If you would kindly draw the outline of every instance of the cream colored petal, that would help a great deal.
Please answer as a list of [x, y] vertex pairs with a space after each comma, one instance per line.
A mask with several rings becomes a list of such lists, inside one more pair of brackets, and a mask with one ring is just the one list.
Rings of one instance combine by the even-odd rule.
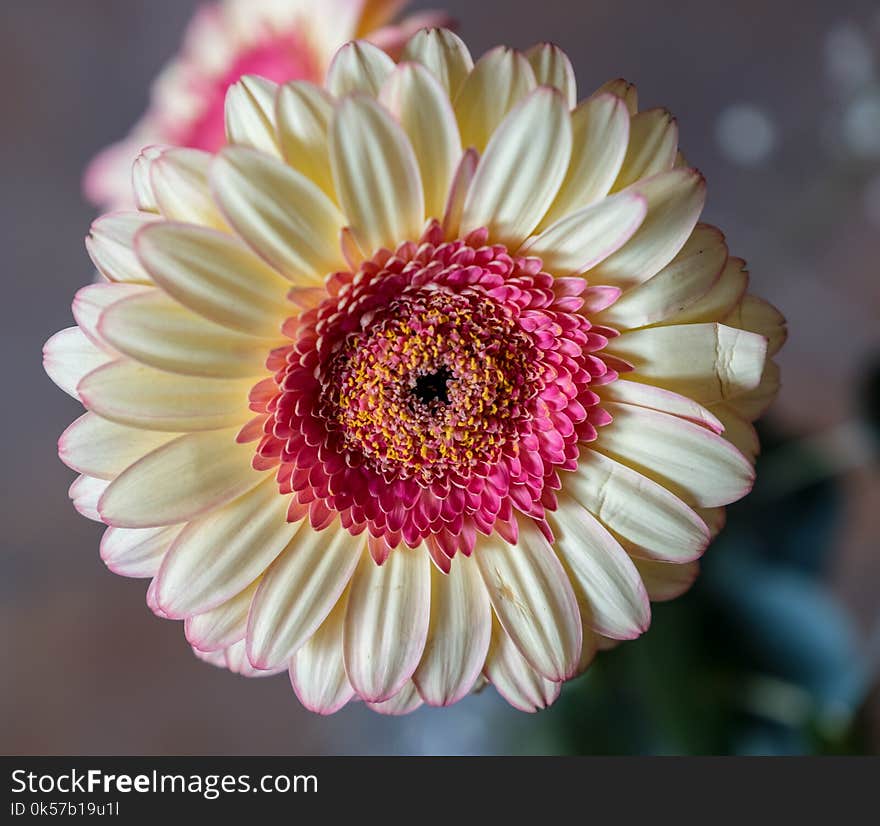
[[43, 350], [43, 367], [50, 379], [66, 393], [76, 399], [81, 399], [78, 386], [85, 376], [113, 360], [113, 356], [95, 346], [78, 327], [69, 327], [55, 334], [45, 344]]
[[479, 163], [465, 201], [460, 230], [466, 232], [487, 226], [491, 240], [513, 246], [522, 242], [534, 229], [552, 202], [565, 175], [571, 151], [571, 119], [561, 95], [555, 90], [543, 87], [531, 93], [511, 110], [493, 134]]
[[726, 403], [718, 403], [712, 406], [712, 413], [718, 417], [724, 427], [723, 436], [745, 455], [754, 461], [760, 451], [760, 443], [756, 430], [752, 424]]
[[326, 87], [333, 96], [340, 97], [356, 92], [363, 92], [376, 97], [386, 78], [394, 68], [394, 61], [381, 49], [365, 40], [347, 42], [337, 50], [331, 62], [327, 73]]
[[478, 155], [474, 149], [470, 148], [464, 152], [454, 174], [444, 212], [442, 224], [442, 230], [446, 239], [454, 239], [458, 237], [459, 229], [465, 201], [478, 164]]
[[708, 545], [710, 538], [708, 528], [700, 517], [675, 495], [649, 478], [626, 466], [592, 450], [584, 449], [576, 472], [563, 474], [563, 486], [573, 499], [586, 508], [620, 539], [632, 554], [673, 562], [686, 562], [697, 558]]
[[642, 180], [623, 191], [637, 193], [646, 199], [648, 207], [647, 216], [639, 229], [626, 245], [600, 264], [590, 275], [590, 283], [607, 284], [626, 289], [647, 280], [656, 274], [672, 260], [685, 244], [698, 220], [705, 198], [705, 180], [698, 171], [687, 169], [676, 169]]
[[362, 249], [369, 255], [382, 246], [394, 250], [401, 242], [418, 240], [424, 221], [424, 196], [417, 160], [409, 140], [401, 127], [378, 102], [362, 94], [343, 99], [337, 107], [331, 126], [330, 150], [334, 181], [344, 213]]
[[423, 705], [423, 701], [413, 681], [408, 681], [393, 697], [380, 703], [367, 703], [367, 707], [376, 712], [391, 716], [400, 716], [411, 713]]
[[651, 601], [660, 602], [672, 600], [684, 594], [694, 583], [699, 573], [700, 564], [697, 560], [682, 564], [677, 564], [645, 559], [633, 559], [638, 570]]
[[59, 456], [66, 465], [79, 472], [100, 479], [112, 479], [140, 458], [178, 435], [145, 430], [121, 425], [102, 418], [94, 413], [88, 412], [72, 423], [61, 436], [58, 444]]
[[140, 211], [158, 213], [159, 209], [152, 185], [150, 171], [153, 162], [159, 157], [166, 147], [162, 146], [148, 146], [140, 151], [132, 166], [131, 175], [132, 188], [135, 204]]
[[624, 379], [620, 379], [595, 389], [604, 400], [605, 399], [657, 410], [681, 417], [702, 425], [717, 433], [723, 432], [724, 427], [720, 420], [710, 410], [691, 399], [663, 388]]
[[138, 260], [134, 251], [134, 237], [138, 230], [150, 223], [160, 220], [159, 216], [150, 213], [128, 212], [116, 212], [103, 216], [92, 223], [89, 235], [84, 242], [90, 257], [101, 274], [111, 281], [143, 283], [149, 284], [151, 279]]
[[676, 159], [678, 140], [678, 129], [676, 119], [666, 109], [651, 109], [637, 114], [631, 118], [629, 141], [626, 154], [618, 176], [611, 191], [621, 190], [640, 179], [649, 177], [671, 169]]
[[181, 530], [181, 526], [135, 529], [109, 527], [104, 532], [100, 546], [101, 558], [110, 570], [117, 575], [136, 578], [151, 578], [157, 574], [168, 549]]
[[250, 379], [227, 380], [198, 378], [168, 373], [125, 360], [119, 360], [93, 369], [79, 382], [78, 391], [84, 405], [104, 418], [129, 426], [168, 432], [184, 432], [221, 429], [244, 423], [252, 414], [248, 408], [248, 394], [254, 382]]
[[162, 215], [171, 220], [200, 224], [220, 230], [228, 231], [228, 225], [211, 197], [209, 181], [209, 174], [212, 154], [196, 149], [180, 147], [166, 149], [150, 164], [150, 180], [158, 208]]
[[473, 61], [466, 45], [457, 35], [447, 29], [437, 28], [426, 28], [417, 32], [407, 43], [402, 53], [401, 62], [417, 62], [428, 68], [434, 75], [445, 89], [450, 99], [455, 100], [462, 85], [473, 68]]
[[762, 336], [719, 324], [704, 323], [644, 328], [624, 333], [609, 345], [608, 352], [629, 361], [635, 369], [630, 378], [656, 384], [705, 404], [733, 398], [755, 388], [760, 381], [766, 358], [766, 340]]
[[265, 338], [278, 336], [282, 323], [296, 310], [285, 300], [290, 283], [257, 257], [237, 239], [212, 230], [185, 224], [163, 222], [146, 228], [137, 235], [136, 245], [138, 256], [159, 286], [181, 304], [207, 319], [243, 333]]
[[760, 381], [755, 388], [734, 398], [728, 400], [728, 406], [740, 416], [748, 421], [754, 421], [763, 415], [776, 398], [781, 385], [779, 367], [773, 360], [767, 359]]
[[99, 282], [82, 287], [75, 295], [72, 305], [73, 316], [81, 330], [92, 343], [115, 357], [119, 356], [118, 351], [110, 345], [99, 332], [98, 327], [101, 314], [110, 305], [128, 297], [154, 292], [152, 287], [140, 284]]
[[565, 493], [560, 496], [558, 509], [550, 515], [549, 520], [555, 536], [555, 547], [573, 585], [589, 606], [593, 630], [606, 636], [618, 639], [633, 639], [646, 630], [650, 622], [650, 609], [646, 593], [632, 561], [618, 542], [594, 516], [571, 496]]
[[277, 482], [272, 474], [258, 474], [248, 468], [250, 475], [242, 478], [237, 487], [244, 493], [231, 501], [228, 493], [224, 493], [224, 505], [218, 508], [219, 502], [185, 527], [168, 552], [158, 576], [157, 597], [159, 605], [169, 617], [179, 619], [215, 608], [236, 595], [256, 579], [282, 551], [300, 526], [286, 520], [289, 497], [279, 494]]
[[343, 656], [343, 633], [347, 594], [342, 597], [316, 632], [291, 658], [289, 668], [291, 683], [298, 699], [308, 710], [324, 715], [335, 713], [350, 701], [356, 694], [345, 671]]
[[394, 696], [412, 676], [422, 655], [428, 631], [430, 608], [430, 560], [424, 548], [412, 549], [399, 545], [381, 566], [377, 565], [369, 554], [363, 554], [352, 582], [344, 623], [343, 647], [346, 671], [352, 684], [360, 696], [369, 702], [381, 702]]
[[563, 276], [582, 273], [596, 266], [626, 244], [638, 230], [645, 219], [647, 208], [646, 200], [638, 193], [627, 191], [608, 198], [604, 198], [596, 203], [573, 212], [547, 228], [539, 235], [526, 241], [519, 253], [540, 257], [546, 270], [558, 276]]
[[520, 520], [518, 541], [515, 548], [496, 534], [487, 538], [479, 537], [474, 554], [496, 616], [523, 656], [536, 671], [548, 679], [556, 681], [570, 678], [576, 670], [582, 643], [582, 631], [577, 603], [566, 573], [548, 541], [531, 520]]
[[[665, 323], [690, 323], [723, 320], [742, 299], [748, 284], [748, 274], [741, 258], [729, 258], [723, 268], [719, 277], [706, 294], [682, 310], [663, 319]], [[729, 324], [736, 328], [737, 324]]]
[[420, 64], [406, 63], [400, 65], [389, 74], [378, 98], [399, 121], [411, 142], [419, 167], [424, 189], [426, 215], [440, 220], [443, 216], [452, 180], [462, 155], [461, 143], [454, 112], [445, 90], [431, 73]]
[[785, 342], [787, 335], [786, 322], [784, 316], [768, 302], [753, 295], [746, 295], [742, 300], [724, 319], [725, 324], [761, 335], [768, 339], [768, 355], [772, 356], [776, 354]]
[[492, 640], [485, 667], [485, 675], [504, 699], [512, 706], [518, 710], [530, 713], [549, 707], [558, 698], [561, 688], [561, 681], [550, 681], [536, 672], [525, 659], [499, 623], [494, 621]]
[[307, 178], [279, 161], [249, 149], [238, 147], [231, 147], [222, 151], [213, 162], [212, 183], [215, 195], [226, 217], [246, 242], [279, 272], [297, 285], [321, 285], [326, 275], [340, 268], [343, 263], [339, 247], [339, 231], [345, 222], [340, 212], [318, 187]]
[[268, 80], [254, 75], [245, 75], [229, 87], [226, 94], [225, 105], [225, 120], [227, 141], [231, 144], [253, 148], [277, 157], [281, 157], [274, 122], [274, 100], [278, 85]]
[[537, 84], [554, 87], [561, 93], [569, 108], [574, 108], [577, 102], [577, 94], [575, 73], [569, 59], [563, 50], [555, 44], [547, 43], [539, 43], [527, 50], [525, 55], [533, 70]]
[[255, 599], [248, 622], [247, 643], [248, 656], [254, 666], [260, 668], [273, 667], [287, 661], [315, 632], [323, 622], [346, 588], [365, 549], [365, 538], [352, 536], [337, 520], [324, 530], [317, 531], [305, 520], [299, 530], [285, 549], [267, 570]]
[[638, 95], [636, 85], [622, 78], [618, 78], [607, 82], [594, 92], [593, 98], [605, 94], [611, 94], [621, 99], [625, 104], [630, 115], [632, 116], [636, 115], [638, 108]]
[[573, 136], [571, 157], [565, 178], [550, 208], [539, 225], [542, 230], [574, 211], [594, 203], [608, 194], [617, 176], [626, 153], [629, 139], [630, 117], [623, 101], [611, 94], [603, 94], [584, 101], [573, 110], [571, 115]]
[[187, 640], [193, 647], [202, 651], [214, 651], [226, 648], [245, 639], [248, 614], [253, 598], [259, 583], [257, 579], [237, 594], [209, 611], [188, 616], [185, 623], [185, 631]]
[[464, 148], [472, 147], [482, 153], [496, 129], [511, 109], [537, 86], [534, 73], [525, 56], [507, 47], [496, 47], [482, 56], [463, 82], [454, 102], [455, 109]]
[[270, 351], [282, 342], [280, 331], [276, 339], [262, 339], [234, 331], [196, 315], [158, 290], [117, 301], [101, 314], [98, 329], [103, 338], [119, 351], [142, 363], [159, 369], [186, 375], [221, 378], [258, 377], [266, 374], [265, 361]]
[[669, 264], [652, 277], [628, 290], [613, 304], [599, 315], [601, 322], [621, 330], [632, 329], [684, 316], [692, 306], [699, 305], [718, 281], [728, 260], [728, 250], [722, 233], [709, 225], [698, 225], [682, 248]]
[[305, 81], [293, 81], [279, 87], [276, 102], [276, 118], [279, 141], [283, 157], [290, 166], [313, 182], [332, 200], [336, 199], [328, 149], [328, 131], [333, 109], [332, 98], [323, 88]]
[[618, 403], [606, 403], [602, 406], [614, 417], [614, 422], [600, 430], [598, 439], [591, 443], [591, 447], [635, 469], [667, 487], [687, 504], [706, 507], [728, 504], [741, 498], [751, 489], [754, 479], [754, 469], [748, 459], [722, 437], [694, 423], [660, 412]]
[[178, 524], [220, 507], [256, 486], [267, 475], [251, 469], [252, 446], [235, 443], [236, 429], [186, 434], [164, 445], [129, 467], [110, 484], [99, 503], [100, 516], [110, 526], [136, 528]]
[[412, 678], [421, 696], [428, 704], [440, 706], [453, 704], [464, 697], [470, 690], [484, 665], [491, 635], [492, 613], [488, 595], [476, 564], [472, 558], [457, 554], [447, 575], [432, 567], [431, 574], [431, 615], [427, 641], [423, 656]]
[[93, 521], [104, 522], [99, 509], [100, 499], [108, 487], [109, 482], [84, 475], [80, 475], [70, 486], [68, 493], [74, 507], [79, 514]]

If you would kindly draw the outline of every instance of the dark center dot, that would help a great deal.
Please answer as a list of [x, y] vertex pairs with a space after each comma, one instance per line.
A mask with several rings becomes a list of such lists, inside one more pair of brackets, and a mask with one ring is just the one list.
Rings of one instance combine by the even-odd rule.
[[418, 377], [411, 391], [417, 400], [427, 404], [436, 400], [445, 405], [449, 403], [447, 383], [453, 377], [450, 371], [445, 366], [435, 371], [424, 374]]

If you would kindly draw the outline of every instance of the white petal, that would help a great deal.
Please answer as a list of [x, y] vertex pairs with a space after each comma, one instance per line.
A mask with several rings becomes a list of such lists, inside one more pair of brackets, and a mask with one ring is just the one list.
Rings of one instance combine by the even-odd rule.
[[345, 221], [335, 206], [311, 180], [277, 160], [245, 148], [229, 146], [215, 158], [212, 171], [212, 186], [225, 216], [247, 243], [279, 272], [296, 284], [321, 285], [325, 275], [338, 269], [343, 264], [338, 244], [338, 234]]
[[741, 498], [751, 489], [754, 479], [754, 470], [750, 462], [735, 448], [720, 436], [698, 425], [665, 413], [618, 403], [606, 403], [602, 406], [614, 417], [614, 422], [600, 430], [598, 439], [590, 445], [595, 449], [609, 455], [667, 486], [687, 504], [708, 507], [728, 504]]
[[331, 97], [323, 88], [304, 81], [292, 81], [279, 88], [276, 103], [277, 127], [281, 150], [284, 158], [291, 167], [314, 182], [329, 198], [335, 199], [328, 147], [328, 131], [333, 109]]
[[628, 191], [601, 200], [571, 213], [546, 229], [538, 236], [527, 241], [519, 252], [540, 257], [546, 270], [558, 276], [582, 273], [600, 263], [623, 246], [637, 231], [645, 219], [647, 208], [645, 199], [637, 193]]
[[111, 362], [113, 357], [105, 351], [98, 348], [90, 341], [78, 327], [70, 327], [58, 332], [47, 341], [43, 348], [43, 366], [50, 379], [59, 387], [74, 398], [81, 399], [78, 387], [84, 377], [98, 368]]
[[186, 638], [194, 648], [204, 651], [214, 651], [229, 647], [245, 638], [249, 610], [259, 582], [259, 578], [231, 598], [211, 610], [189, 616], [185, 623]]
[[762, 416], [775, 399], [780, 387], [780, 374], [778, 365], [774, 361], [767, 359], [759, 384], [751, 390], [728, 400], [728, 405], [741, 417], [749, 421], [753, 421]]
[[650, 621], [650, 608], [647, 595], [632, 561], [617, 541], [589, 511], [567, 494], [560, 496], [558, 510], [549, 515], [555, 538], [555, 547], [574, 585], [589, 605], [593, 630], [605, 636], [620, 639], [633, 639], [648, 628]]
[[83, 516], [94, 521], [103, 521], [99, 508], [99, 502], [109, 483], [105, 480], [96, 479], [85, 475], [80, 475], [70, 486], [68, 494], [76, 510]]
[[633, 559], [649, 596], [652, 601], [660, 602], [672, 600], [682, 595], [692, 586], [699, 572], [700, 562], [696, 561], [683, 564], [677, 564], [645, 559]]
[[450, 239], [457, 238], [465, 201], [478, 164], [478, 155], [474, 149], [470, 148], [464, 152], [453, 177], [450, 187], [448, 199], [444, 211], [442, 227], [445, 238]]
[[419, 239], [424, 221], [424, 196], [418, 165], [412, 146], [402, 128], [380, 104], [365, 96], [353, 96], [339, 102], [331, 125], [330, 150], [334, 182], [343, 210], [362, 248], [369, 256], [381, 246], [394, 250], [403, 241]]
[[493, 134], [479, 163], [465, 203], [462, 219], [462, 233], [486, 226], [492, 240], [512, 245], [521, 243], [536, 226], [552, 202], [565, 176], [571, 151], [571, 119], [561, 95], [555, 90], [543, 87], [531, 93], [511, 110]]
[[110, 525], [121, 527], [149, 527], [178, 524], [221, 506], [254, 487], [266, 475], [251, 469], [252, 446], [236, 444], [234, 429], [186, 434], [159, 448], [131, 466], [112, 482], [98, 504], [102, 519]]
[[723, 235], [714, 227], [699, 224], [674, 259], [654, 276], [624, 293], [619, 300], [601, 314], [602, 323], [622, 329], [632, 329], [675, 318], [701, 302], [702, 298], [711, 292], [725, 269], [728, 252]]
[[229, 143], [250, 147], [275, 156], [280, 155], [274, 124], [274, 102], [277, 85], [269, 80], [253, 75], [245, 75], [229, 87], [226, 94], [225, 111], [226, 137]]
[[719, 403], [712, 406], [712, 413], [718, 417], [724, 427], [723, 436], [745, 455], [753, 460], [760, 452], [760, 444], [758, 435], [753, 425], [728, 405], [724, 403]]
[[406, 45], [401, 56], [401, 62], [410, 61], [419, 63], [427, 67], [444, 87], [450, 99], [455, 100], [464, 81], [473, 68], [473, 61], [467, 47], [459, 37], [447, 29], [437, 28], [426, 28], [416, 32]]
[[519, 650], [501, 626], [496, 622], [493, 629], [492, 640], [485, 667], [486, 676], [505, 700], [516, 709], [531, 713], [550, 706], [557, 698], [561, 690], [561, 681], [550, 681], [536, 672], [523, 657]]
[[687, 169], [675, 169], [640, 181], [623, 191], [633, 191], [646, 198], [648, 209], [647, 216], [639, 229], [623, 247], [599, 265], [590, 275], [590, 283], [607, 284], [625, 289], [645, 281], [655, 275], [673, 259], [688, 239], [699, 217], [705, 198], [705, 180], [698, 171]]
[[210, 321], [192, 312], [159, 291], [153, 291], [117, 301], [101, 314], [98, 329], [102, 337], [118, 350], [146, 365], [185, 375], [222, 378], [234, 378], [266, 375], [265, 363], [269, 352], [282, 342], [280, 330], [276, 339], [262, 339], [234, 331]]
[[556, 681], [570, 678], [576, 670], [582, 642], [582, 632], [578, 607], [569, 579], [549, 543], [531, 520], [521, 520], [517, 545], [513, 547], [496, 534], [487, 538], [479, 538], [474, 553], [495, 613], [504, 629], [533, 668], [548, 679]]
[[424, 189], [426, 215], [442, 219], [451, 183], [462, 154], [457, 122], [446, 91], [431, 73], [420, 64], [402, 64], [391, 72], [381, 90], [380, 100], [398, 120], [410, 139], [419, 167]]
[[284, 662], [310, 638], [325, 619], [350, 581], [365, 545], [363, 537], [354, 537], [336, 521], [324, 530], [317, 531], [305, 520], [300, 529], [284, 551], [267, 570], [254, 601], [248, 625], [247, 644], [249, 660], [258, 668], [272, 667]]
[[347, 596], [343, 596], [317, 631], [291, 658], [289, 667], [292, 686], [300, 702], [309, 710], [324, 715], [335, 713], [350, 701], [356, 694], [345, 672], [343, 656], [343, 630]]
[[520, 53], [506, 47], [499, 46], [485, 53], [466, 77], [454, 101], [454, 105], [464, 148], [472, 147], [482, 153], [496, 129], [510, 110], [523, 98], [537, 86], [534, 73], [526, 58]]
[[154, 160], [160, 156], [165, 147], [154, 145], [142, 149], [133, 163], [131, 173], [131, 181], [135, 204], [140, 211], [158, 213], [159, 209], [155, 197], [150, 176], [150, 168]]
[[293, 309], [285, 300], [290, 284], [235, 238], [212, 230], [187, 224], [164, 222], [150, 226], [138, 234], [136, 241], [137, 252], [145, 267], [164, 291], [186, 307], [207, 319], [245, 333], [262, 337], [277, 336], [284, 319], [293, 314]]
[[540, 43], [527, 50], [525, 55], [534, 72], [537, 84], [556, 88], [561, 93], [569, 109], [573, 109], [577, 101], [576, 78], [571, 62], [563, 50], [554, 44], [548, 43]]
[[227, 224], [210, 195], [209, 176], [212, 154], [191, 148], [177, 147], [164, 150], [150, 165], [150, 180], [159, 210], [167, 219], [204, 225], [221, 230], [228, 230]]
[[366, 703], [370, 709], [379, 713], [392, 716], [400, 716], [411, 713], [423, 705], [423, 701], [413, 681], [408, 681], [393, 697], [380, 703]]
[[236, 499], [207, 513], [186, 526], [169, 550], [158, 576], [157, 595], [159, 605], [170, 618], [181, 618], [213, 609], [237, 594], [258, 577], [284, 549], [301, 525], [286, 520], [289, 497], [279, 494], [277, 483], [272, 475], [263, 474], [261, 482]]
[[92, 223], [90, 233], [85, 242], [88, 253], [98, 270], [110, 281], [144, 283], [149, 284], [151, 279], [136, 257], [133, 246], [135, 233], [143, 227], [160, 219], [157, 214], [138, 212], [116, 212], [103, 216]]
[[544, 228], [564, 217], [569, 213], [595, 202], [607, 195], [616, 179], [626, 153], [629, 136], [630, 120], [629, 114], [623, 101], [611, 94], [603, 94], [584, 101], [574, 109], [571, 116], [573, 137], [571, 157], [566, 175], [553, 203], [539, 226]]
[[459, 554], [452, 562], [449, 574], [445, 575], [432, 566], [431, 615], [427, 641], [422, 659], [413, 676], [421, 697], [430, 705], [451, 705], [464, 697], [471, 689], [484, 664], [491, 636], [492, 614], [487, 592], [475, 562]]
[[137, 578], [154, 577], [158, 572], [168, 549], [180, 531], [182, 526], [135, 529], [109, 527], [104, 532], [100, 545], [100, 554], [103, 561], [112, 572], [118, 575]]
[[169, 432], [183, 432], [220, 429], [243, 424], [251, 415], [248, 408], [248, 393], [254, 383], [252, 379], [223, 380], [180, 376], [124, 360], [102, 365], [87, 374], [78, 384], [78, 391], [84, 405], [104, 418], [129, 426]]
[[383, 565], [377, 566], [369, 554], [363, 554], [352, 583], [344, 626], [344, 654], [346, 670], [352, 684], [360, 696], [371, 702], [381, 702], [394, 696], [411, 677], [423, 652], [428, 630], [430, 606], [430, 560], [424, 548], [411, 549], [401, 545], [393, 551]]
[[[242, 640], [223, 650], [226, 668], [232, 672], [245, 677], [251, 678], [271, 676], [285, 670], [282, 668], [267, 670], [258, 670], [253, 668], [248, 661], [246, 655], [244, 641]], [[194, 649], [194, 653], [200, 657], [200, 652]], [[201, 657], [211, 657], [210, 653], [206, 655], [202, 654]]]
[[622, 379], [596, 389], [602, 398], [657, 410], [681, 417], [702, 425], [717, 433], [722, 433], [725, 427], [713, 412], [689, 398], [660, 387]]
[[653, 109], [639, 113], [631, 118], [630, 137], [626, 155], [613, 189], [620, 190], [642, 178], [650, 177], [672, 168], [676, 157], [678, 140], [677, 122], [666, 109]]
[[760, 380], [766, 357], [766, 340], [762, 336], [719, 324], [703, 323], [645, 328], [624, 333], [609, 345], [608, 352], [627, 360], [635, 367], [631, 378], [655, 383], [702, 403], [711, 403], [735, 397], [756, 387]]
[[72, 423], [61, 436], [58, 444], [59, 456], [64, 463], [76, 471], [101, 479], [112, 479], [140, 458], [178, 435], [146, 430], [120, 425], [102, 418], [94, 413], [88, 412]]
[[599, 453], [583, 449], [577, 472], [564, 474], [563, 487], [577, 502], [586, 508], [621, 540], [629, 544], [631, 553], [674, 562], [686, 562], [697, 558], [708, 545], [710, 538], [708, 528], [699, 516], [670, 491], [638, 472]]
[[377, 96], [382, 85], [388, 75], [395, 67], [394, 61], [381, 49], [366, 41], [350, 41], [339, 48], [330, 63], [325, 84], [330, 93], [336, 97], [341, 97], [354, 92], [364, 92], [373, 96]]

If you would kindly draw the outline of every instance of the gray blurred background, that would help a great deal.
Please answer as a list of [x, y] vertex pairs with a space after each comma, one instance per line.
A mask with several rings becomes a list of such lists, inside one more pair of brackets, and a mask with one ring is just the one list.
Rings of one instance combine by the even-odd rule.
[[[0, 143], [0, 217], [5, 257], [2, 337], [4, 442], [0, 595], [0, 751], [19, 754], [354, 753], [555, 753], [576, 749], [565, 737], [578, 684], [567, 687], [559, 706], [533, 717], [510, 710], [489, 690], [451, 710], [423, 710], [405, 719], [387, 719], [353, 705], [327, 720], [301, 710], [284, 676], [251, 681], [211, 668], [192, 657], [179, 625], [154, 618], [143, 602], [145, 582], [118, 578], [107, 571], [96, 553], [101, 527], [76, 515], [65, 494], [73, 474], [56, 459], [56, 438], [81, 409], [50, 383], [40, 368], [40, 346], [51, 333], [72, 323], [69, 306], [73, 294], [92, 274], [82, 241], [94, 212], [80, 198], [80, 171], [95, 151], [123, 135], [145, 107], [150, 81], [176, 48], [195, 2], [180, 0], [4, 0], [0, 8]], [[476, 56], [499, 41], [526, 48], [537, 39], [555, 41], [573, 58], [582, 95], [617, 75], [638, 83], [641, 107], [666, 106], [678, 117], [684, 154], [708, 177], [709, 197], [704, 219], [723, 227], [732, 251], [750, 263], [753, 290], [780, 307], [789, 320], [790, 338], [780, 357], [784, 386], [770, 418], [786, 440], [807, 440], [833, 463], [841, 509], [821, 581], [853, 625], [862, 666], [872, 673], [860, 713], [868, 751], [878, 743], [876, 684], [880, 575], [877, 522], [880, 497], [877, 469], [866, 460], [858, 427], [860, 387], [878, 352], [880, 193], [880, 15], [877, 4], [863, 0], [693, 2], [636, 0], [449, 0], [446, 4]], [[679, 751], [688, 747], [661, 742], [644, 749]], [[413, 2], [414, 9], [442, 4]]]

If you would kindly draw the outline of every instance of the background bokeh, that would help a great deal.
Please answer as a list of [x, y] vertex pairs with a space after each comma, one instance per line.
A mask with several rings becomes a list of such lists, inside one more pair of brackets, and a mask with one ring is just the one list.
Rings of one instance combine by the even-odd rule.
[[76, 515], [65, 494], [73, 474], [56, 459], [55, 440], [79, 409], [42, 374], [39, 349], [49, 334], [71, 323], [69, 303], [75, 289], [93, 276], [82, 242], [93, 214], [80, 195], [80, 171], [94, 151], [124, 134], [145, 106], [150, 80], [173, 51], [196, 3], [184, 0], [5, 0], [0, 7], [0, 230], [4, 234], [2, 354], [4, 441], [0, 605], [0, 752], [21, 754], [350, 753], [775, 753], [880, 751], [880, 576], [877, 435], [880, 284], [880, 13], [871, 0], [688, 2], [684, 0], [448, 0], [475, 55], [501, 41], [525, 48], [538, 38], [557, 42], [570, 54], [583, 94], [614, 76], [637, 82], [643, 107], [666, 106], [678, 116], [684, 153], [709, 178], [707, 220], [724, 228], [732, 253], [749, 259], [753, 289], [779, 306], [789, 319], [790, 338], [780, 357], [784, 386], [763, 430], [766, 445], [754, 496], [732, 509], [728, 529], [707, 554], [704, 575], [688, 597], [656, 609], [653, 629], [640, 640], [603, 655], [587, 676], [568, 685], [556, 707], [532, 717], [510, 710], [490, 689], [450, 710], [422, 710], [405, 719], [385, 719], [355, 705], [326, 720], [301, 710], [283, 676], [250, 681], [215, 669], [193, 658], [178, 625], [154, 618], [142, 601], [146, 583], [112, 576], [97, 557], [100, 526]]

